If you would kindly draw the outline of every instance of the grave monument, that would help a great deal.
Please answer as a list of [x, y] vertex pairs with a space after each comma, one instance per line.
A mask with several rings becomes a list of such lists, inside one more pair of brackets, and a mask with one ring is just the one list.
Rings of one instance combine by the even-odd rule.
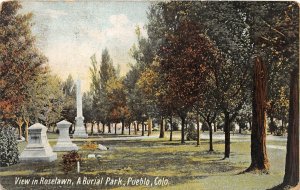
[[47, 131], [47, 127], [39, 123], [36, 123], [28, 128], [29, 134], [29, 141], [26, 147], [22, 153], [21, 154], [19, 158], [21, 162], [40, 161], [44, 161], [49, 162], [53, 161], [57, 159], [57, 154], [53, 152], [51, 147], [48, 141], [46, 133]]
[[75, 128], [75, 131], [73, 135], [74, 138], [86, 138], [88, 137], [88, 133], [87, 135], [84, 125], [84, 118], [82, 114], [82, 103], [81, 90], [80, 81], [78, 78], [77, 83], [76, 95], [77, 113]]
[[64, 120], [57, 123], [57, 127], [59, 131], [59, 137], [57, 141], [57, 143], [53, 148], [54, 151], [67, 151], [78, 150], [78, 148], [76, 144], [72, 143], [72, 142], [69, 136], [69, 128], [71, 125], [71, 123], [65, 120]]

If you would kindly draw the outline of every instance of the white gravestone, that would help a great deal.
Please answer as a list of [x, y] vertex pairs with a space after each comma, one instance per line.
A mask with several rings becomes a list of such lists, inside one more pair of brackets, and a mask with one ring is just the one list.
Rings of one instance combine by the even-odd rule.
[[107, 147], [104, 146], [100, 144], [98, 146], [99, 151], [100, 150], [108, 150]]
[[57, 154], [53, 152], [51, 147], [48, 141], [46, 133], [47, 132], [47, 128], [43, 125], [39, 123], [36, 123], [28, 128], [29, 136], [29, 141], [26, 147], [20, 156], [20, 161], [26, 162], [35, 161], [45, 161], [49, 162], [53, 161], [57, 159]]
[[69, 136], [69, 128], [71, 125], [71, 123], [65, 120], [64, 120], [57, 123], [57, 127], [59, 131], [59, 137], [57, 141], [57, 143], [53, 148], [54, 151], [67, 151], [78, 150], [78, 148], [76, 144], [72, 143], [72, 142]]
[[88, 136], [88, 134], [86, 132], [83, 121], [84, 121], [84, 118], [82, 114], [82, 103], [81, 90], [80, 81], [78, 78], [77, 83], [76, 101], [77, 105], [77, 117], [75, 118], [76, 120], [75, 131], [73, 135], [73, 137], [82, 138], [87, 138]]

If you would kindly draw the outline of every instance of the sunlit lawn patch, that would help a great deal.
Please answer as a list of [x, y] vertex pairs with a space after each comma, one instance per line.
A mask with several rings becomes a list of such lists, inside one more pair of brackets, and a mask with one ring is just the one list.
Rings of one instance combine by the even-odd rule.
[[[97, 149], [90, 150], [82, 147], [78, 152], [82, 157], [81, 168], [81, 173], [77, 175], [76, 167], [67, 175], [76, 180], [78, 176], [99, 177], [103, 176], [116, 177], [120, 177], [126, 179], [129, 177], [134, 177], [138, 178], [145, 177], [152, 179], [156, 177], [164, 177], [170, 180], [170, 185], [163, 187], [163, 189], [230, 189], [265, 189], [270, 188], [281, 183], [283, 177], [284, 169], [285, 151], [276, 149], [267, 149], [271, 164], [271, 170], [269, 175], [244, 174], [238, 174], [250, 166], [250, 142], [231, 142], [231, 158], [228, 160], [222, 160], [223, 157], [224, 145], [222, 140], [214, 140], [214, 152], [208, 152], [209, 145], [207, 140], [202, 140], [200, 146], [196, 146], [195, 141], [188, 141], [183, 145], [177, 140], [171, 142], [167, 139], [152, 138], [135, 140], [105, 140], [102, 139], [101, 144], [111, 148], [106, 151], [101, 151]], [[42, 163], [28, 164], [22, 163], [6, 168], [0, 168], [0, 183], [9, 187], [14, 187], [14, 176], [24, 176], [65, 177], [61, 164], [63, 152], [59, 152], [57, 160], [51, 163]], [[101, 155], [101, 157], [91, 159], [86, 157], [92, 153], [96, 155]], [[284, 145], [284, 142], [270, 141], [269, 144]], [[25, 146], [25, 142], [23, 142], [18, 145], [21, 152]], [[74, 142], [81, 147], [84, 145], [84, 141]], [[144, 189], [140, 186], [135, 187], [127, 187], [127, 189]], [[34, 186], [35, 189], [43, 189], [43, 187]], [[108, 188], [118, 188], [115, 185]], [[55, 140], [51, 145], [55, 145]], [[92, 187], [86, 186], [87, 189]]]

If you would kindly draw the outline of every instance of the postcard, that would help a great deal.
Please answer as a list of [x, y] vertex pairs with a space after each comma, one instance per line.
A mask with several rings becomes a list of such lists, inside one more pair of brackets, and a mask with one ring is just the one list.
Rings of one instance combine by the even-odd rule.
[[29, 189], [102, 189], [231, 190], [300, 189], [299, 182], [299, 3], [291, 1], [139, 1], [116, 0], [110, 1], [78, 0], [24, 0], [16, 1], [2, 0], [0, 10], [0, 190]]

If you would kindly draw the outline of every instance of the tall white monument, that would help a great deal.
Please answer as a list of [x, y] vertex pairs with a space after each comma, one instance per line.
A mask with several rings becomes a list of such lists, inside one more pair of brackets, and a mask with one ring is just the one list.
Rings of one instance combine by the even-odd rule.
[[80, 80], [78, 77], [77, 82], [76, 96], [77, 110], [77, 114], [75, 127], [75, 131], [73, 135], [73, 137], [78, 138], [87, 138], [88, 136], [88, 134], [86, 132], [83, 121], [84, 121], [84, 118], [82, 114], [82, 104], [81, 89]]

